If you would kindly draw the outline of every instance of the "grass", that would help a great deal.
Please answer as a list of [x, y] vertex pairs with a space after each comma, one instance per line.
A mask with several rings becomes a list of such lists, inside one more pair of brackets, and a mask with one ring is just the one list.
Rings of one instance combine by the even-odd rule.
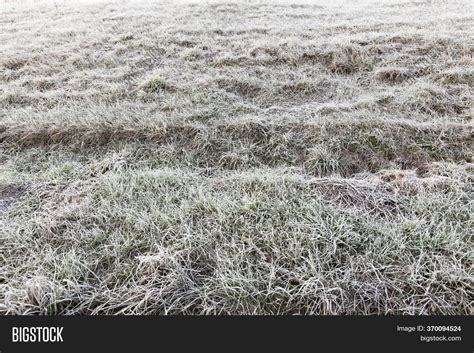
[[471, 314], [473, 301], [472, 136], [473, 61], [466, 1], [409, 1], [312, 3], [283, 1], [243, 2], [149, 2], [144, 0], [107, 2], [3, 2], [0, 29], [0, 314], [342, 314]]

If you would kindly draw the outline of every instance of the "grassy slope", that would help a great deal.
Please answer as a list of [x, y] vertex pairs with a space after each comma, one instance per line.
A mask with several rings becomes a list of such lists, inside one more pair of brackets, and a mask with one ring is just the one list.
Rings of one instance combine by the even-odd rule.
[[472, 311], [472, 140], [473, 44], [468, 31], [473, 22], [465, 10], [467, 2], [393, 2], [338, 6], [271, 3], [156, 4], [143, 2], [123, 2], [82, 5], [43, 3], [29, 9], [3, 4], [0, 26], [0, 237], [0, 312], [64, 314], [161, 313], [266, 313], [341, 314], [345, 313], [468, 314]]

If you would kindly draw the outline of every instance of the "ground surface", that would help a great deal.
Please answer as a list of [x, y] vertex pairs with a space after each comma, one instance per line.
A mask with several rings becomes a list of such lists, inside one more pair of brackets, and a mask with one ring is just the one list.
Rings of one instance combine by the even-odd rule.
[[342, 2], [330, 4], [251, 3], [211, 3], [191, 4], [130, 2], [76, 4], [66, 1], [32, 3], [5, 1], [0, 6], [0, 312], [6, 314], [174, 314], [363, 314], [386, 313], [419, 314], [471, 314], [473, 297], [472, 176], [473, 19], [469, 1]]

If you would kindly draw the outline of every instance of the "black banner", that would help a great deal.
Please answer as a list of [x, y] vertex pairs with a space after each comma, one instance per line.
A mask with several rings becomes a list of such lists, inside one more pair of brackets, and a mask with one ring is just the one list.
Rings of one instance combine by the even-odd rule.
[[412, 352], [473, 352], [473, 317], [449, 316], [445, 317], [429, 316], [416, 317], [410, 316], [379, 316], [337, 317], [333, 316], [319, 317], [113, 317], [93, 317], [79, 316], [69, 317], [47, 316], [37, 317], [5, 316], [0, 319], [0, 353], [21, 352], [101, 352], [105, 351], [124, 352], [152, 349], [156, 351], [194, 349], [236, 349], [249, 350], [260, 349], [267, 351], [274, 349], [292, 351], [312, 349], [319, 351], [351, 351], [378, 352], [388, 350]]

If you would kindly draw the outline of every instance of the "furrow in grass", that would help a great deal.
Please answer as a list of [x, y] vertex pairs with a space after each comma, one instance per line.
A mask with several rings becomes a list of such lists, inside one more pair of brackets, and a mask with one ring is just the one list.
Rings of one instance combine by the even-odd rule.
[[472, 161], [472, 130], [469, 126], [458, 124], [418, 124], [360, 123], [292, 124], [280, 125], [256, 122], [245, 122], [212, 126], [190, 125], [128, 130], [85, 127], [51, 128], [24, 130], [6, 129], [0, 136], [3, 145], [15, 151], [28, 150], [39, 147], [45, 150], [56, 150], [58, 146], [74, 151], [88, 151], [93, 154], [96, 150], [118, 152], [128, 150], [127, 154], [137, 160], [129, 163], [138, 163], [144, 158], [161, 165], [191, 165], [198, 167], [233, 169], [264, 166], [287, 166], [304, 167], [307, 171], [316, 175], [327, 175], [333, 173], [348, 175], [366, 170], [371, 171], [389, 167], [416, 168], [435, 161]]

